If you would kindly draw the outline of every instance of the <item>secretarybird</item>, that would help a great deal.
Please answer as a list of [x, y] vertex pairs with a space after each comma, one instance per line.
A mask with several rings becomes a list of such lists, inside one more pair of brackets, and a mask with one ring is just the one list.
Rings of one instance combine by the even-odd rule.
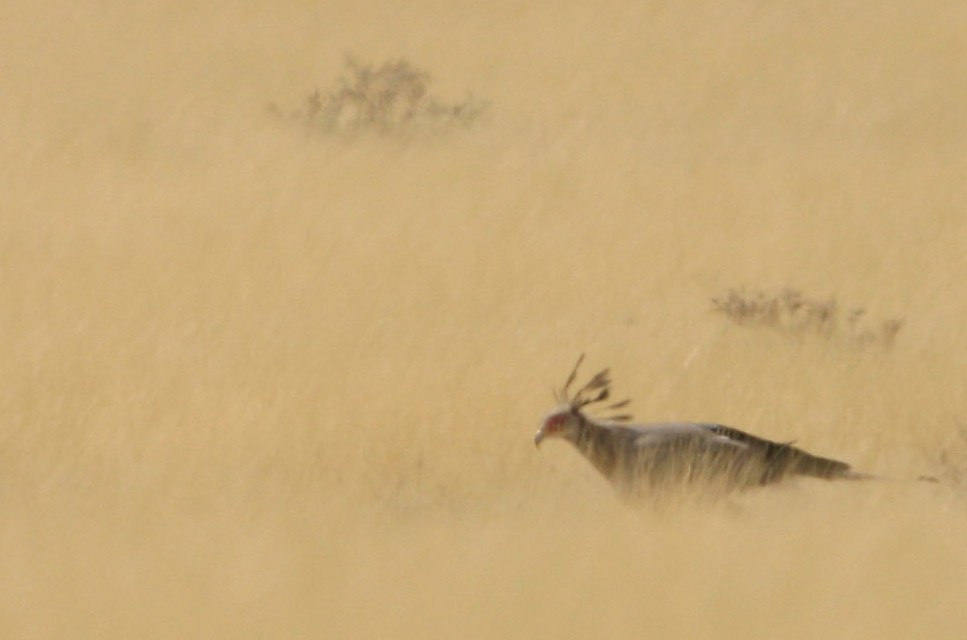
[[[571, 396], [569, 389], [583, 360], [582, 355], [562, 388], [554, 394], [560, 405], [544, 418], [534, 439], [537, 447], [547, 438], [557, 437], [571, 442], [614, 487], [623, 498], [643, 496], [657, 489], [701, 483], [726, 489], [741, 489], [771, 484], [796, 475], [832, 480], [843, 479], [869, 479], [875, 476], [854, 472], [848, 463], [811, 454], [788, 443], [776, 442], [755, 436], [735, 428], [718, 424], [685, 422], [630, 425], [631, 415], [610, 415], [602, 419], [592, 418], [585, 411], [589, 406], [609, 400], [611, 382], [608, 369], [602, 370]], [[626, 400], [606, 405], [604, 409], [613, 413], [630, 403]]]

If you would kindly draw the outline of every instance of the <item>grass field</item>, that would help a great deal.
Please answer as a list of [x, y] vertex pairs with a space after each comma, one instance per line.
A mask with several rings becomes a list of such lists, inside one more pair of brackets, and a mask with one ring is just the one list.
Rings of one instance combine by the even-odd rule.
[[[0, 633], [5, 638], [963, 638], [967, 627], [967, 102], [967, 9], [962, 2], [463, 2], [75, 2], [7, 2], [0, 11], [4, 95], [0, 111]], [[941, 484], [793, 482], [713, 504], [689, 501], [677, 508], [628, 508], [572, 449], [556, 441], [534, 451], [533, 432], [579, 352], [588, 352], [587, 372], [608, 366], [639, 420], [721, 421], [889, 476], [939, 475]], [[432, 92], [454, 102], [473, 92], [491, 105], [481, 126], [415, 135], [326, 136], [266, 117], [267, 104], [296, 105], [340, 76], [347, 52], [374, 63], [401, 58], [432, 74]], [[891, 349], [731, 322], [711, 300], [738, 288], [776, 292], [788, 287], [865, 312], [869, 322], [904, 320]]]

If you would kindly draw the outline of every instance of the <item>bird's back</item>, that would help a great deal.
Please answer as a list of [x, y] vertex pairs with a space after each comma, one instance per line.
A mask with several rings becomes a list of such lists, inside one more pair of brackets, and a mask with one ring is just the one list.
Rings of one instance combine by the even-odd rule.
[[729, 488], [742, 488], [774, 483], [790, 475], [804, 475], [829, 479], [850, 477], [850, 466], [843, 462], [812, 455], [787, 443], [781, 443], [754, 436], [738, 429], [718, 424], [685, 422], [635, 425], [597, 424], [588, 446], [579, 447], [599, 471], [624, 493], [670, 485], [695, 482], [720, 483]]

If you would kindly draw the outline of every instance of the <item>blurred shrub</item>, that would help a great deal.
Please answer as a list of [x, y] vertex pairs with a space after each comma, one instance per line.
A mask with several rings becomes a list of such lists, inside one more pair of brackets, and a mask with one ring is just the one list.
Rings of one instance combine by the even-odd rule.
[[866, 310], [858, 307], [843, 309], [835, 298], [810, 298], [793, 289], [785, 289], [778, 293], [759, 291], [748, 293], [741, 289], [731, 289], [724, 295], [712, 299], [714, 311], [723, 315], [729, 320], [739, 325], [770, 328], [790, 336], [817, 336], [821, 338], [843, 342], [859, 347], [876, 347], [889, 350], [894, 344], [896, 337], [904, 322], [903, 318], [893, 318], [880, 322], [868, 322]]
[[488, 104], [470, 94], [462, 102], [446, 103], [430, 94], [430, 75], [404, 60], [389, 61], [377, 66], [362, 62], [347, 56], [345, 72], [328, 91], [314, 90], [299, 108], [286, 112], [274, 104], [269, 105], [270, 115], [302, 123], [311, 129], [326, 133], [353, 133], [369, 131], [385, 134], [396, 134], [423, 131], [438, 131], [456, 128], [468, 128], [480, 122], [488, 110]]

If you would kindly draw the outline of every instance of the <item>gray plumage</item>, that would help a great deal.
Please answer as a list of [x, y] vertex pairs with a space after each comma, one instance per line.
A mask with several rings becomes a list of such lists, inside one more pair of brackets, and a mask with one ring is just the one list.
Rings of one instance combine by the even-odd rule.
[[[871, 476], [854, 472], [848, 463], [811, 454], [788, 443], [774, 442], [722, 424], [682, 422], [634, 425], [625, 423], [631, 416], [621, 415], [596, 420], [585, 413], [586, 406], [605, 401], [610, 393], [609, 370], [602, 371], [572, 396], [567, 392], [582, 361], [582, 356], [562, 389], [556, 394], [560, 405], [545, 417], [535, 437], [538, 447], [545, 438], [558, 437], [568, 441], [624, 496], [636, 496], [666, 487], [698, 483], [713, 484], [728, 489], [740, 489], [770, 484], [797, 475], [826, 479], [865, 479]], [[627, 401], [607, 405], [611, 410], [625, 407]]]

